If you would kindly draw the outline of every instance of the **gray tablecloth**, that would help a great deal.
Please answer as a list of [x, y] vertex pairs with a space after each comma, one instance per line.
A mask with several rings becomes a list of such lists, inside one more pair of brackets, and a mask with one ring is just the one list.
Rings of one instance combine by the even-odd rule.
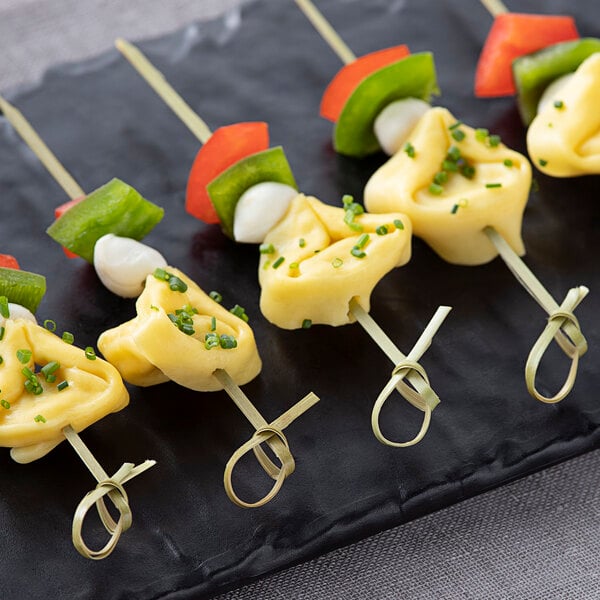
[[[325, 598], [332, 599], [371, 598], [530, 598], [600, 598], [600, 499], [597, 485], [600, 452], [592, 452], [437, 513], [265, 578], [219, 597], [225, 599]], [[46, 69], [53, 64], [84, 59], [109, 48], [117, 35], [135, 39], [158, 36], [194, 20], [213, 17], [239, 4], [239, 0], [59, 0], [0, 0], [0, 91], [5, 93], [19, 86], [35, 84]]]

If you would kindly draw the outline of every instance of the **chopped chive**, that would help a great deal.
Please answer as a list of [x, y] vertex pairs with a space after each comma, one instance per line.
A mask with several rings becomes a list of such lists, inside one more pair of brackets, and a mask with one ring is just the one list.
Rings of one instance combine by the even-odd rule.
[[463, 124], [462, 121], [458, 120], [456, 122], [449, 126], [449, 130], [453, 131], [454, 130], [461, 126]]
[[486, 182], [485, 187], [489, 189], [496, 188], [500, 188], [502, 187], [502, 183], [487, 183]]
[[292, 270], [297, 270], [299, 267], [299, 263], [297, 262], [293, 262], [289, 264], [289, 269]]
[[40, 395], [43, 391], [43, 387], [38, 383], [40, 382], [34, 383], [29, 379], [24, 382], [24, 386], [28, 392], [29, 392], [35, 395]]
[[458, 166], [456, 162], [454, 161], [448, 160], [444, 160], [442, 163], [442, 167], [443, 171], [448, 172], [457, 172], [458, 170]]
[[377, 227], [375, 231], [376, 231], [376, 234], [382, 236], [382, 235], [386, 235], [388, 232], [388, 228], [386, 225], [382, 225], [378, 227]]
[[150, 309], [155, 311], [159, 311], [159, 308], [158, 307], [154, 305], [150, 305]]
[[514, 162], [510, 159], [508, 158], [504, 160], [503, 163], [506, 167], [513, 167]]
[[555, 100], [553, 104], [556, 109], [560, 109], [559, 110], [564, 108], [564, 102], [561, 100]]
[[451, 214], [456, 214], [458, 210], [459, 206], [458, 204], [454, 204], [451, 210]]
[[403, 222], [399, 219], [395, 219], [393, 222], [394, 226], [399, 230], [404, 230], [404, 226]]
[[160, 268], [156, 268], [153, 274], [155, 278], [160, 280], [167, 281], [169, 280], [170, 276], [164, 269]]
[[461, 152], [459, 148], [457, 146], [453, 145], [448, 149], [447, 156], [448, 160], [451, 160], [455, 162], [458, 161], [461, 156]]
[[85, 357], [89, 360], [96, 360], [96, 355], [93, 347], [89, 346], [88, 345], [85, 349]]
[[2, 356], [0, 356], [0, 364], [2, 364], [4, 362]]
[[360, 236], [355, 246], [356, 247], [360, 249], [364, 248], [370, 240], [370, 235], [365, 233]]
[[434, 195], [441, 195], [443, 192], [443, 188], [442, 186], [435, 183], [431, 183], [429, 187], [429, 192]]
[[222, 301], [222, 295], [218, 292], [213, 290], [209, 293], [209, 297], [214, 301], [220, 304]]
[[21, 349], [17, 350], [16, 355], [17, 359], [23, 364], [27, 364], [30, 360], [32, 355], [32, 351], [28, 349]]
[[226, 334], [222, 334], [219, 339], [219, 343], [222, 349], [232, 349], [237, 347], [237, 340], [232, 336]]
[[45, 321], [44, 319], [43, 325], [48, 331], [53, 332], [56, 330], [56, 322], [50, 319], [46, 319]]
[[352, 256], [362, 259], [362, 258], [366, 257], [366, 253], [359, 248], [356, 247], [356, 246], [352, 248], [351, 252], [350, 252]]
[[487, 129], [483, 128], [477, 128], [475, 131], [475, 137], [477, 141], [481, 142], [485, 142], [489, 135], [489, 131]]
[[171, 274], [168, 281], [170, 290], [182, 293], [187, 291], [188, 285], [178, 277]]
[[273, 269], [277, 269], [285, 260], [286, 259], [282, 256], [281, 256], [273, 263], [272, 267]]
[[474, 177], [475, 173], [475, 168], [471, 165], [465, 164], [467, 165], [462, 166], [460, 170], [461, 175], [468, 179], [472, 179]]
[[302, 327], [303, 329], [307, 329], [311, 327], [312, 325], [312, 320], [310, 319], [304, 319], [302, 323]]
[[271, 261], [267, 260], [267, 262], [266, 260], [263, 266], [263, 269], [267, 270], [270, 265], [271, 267]]
[[61, 391], [68, 387], [69, 383], [65, 380], [64, 380], [58, 384], [57, 387], [58, 391]]
[[69, 344], [73, 344], [74, 342], [74, 337], [72, 333], [65, 331], [62, 335], [62, 339], [65, 343]]
[[0, 328], [0, 340], [2, 340], [4, 336], [5, 332], [5, 328], [6, 327], [2, 326]]
[[352, 195], [348, 194], [344, 194], [342, 198], [342, 202], [344, 207], [346, 207], [350, 205], [354, 202], [354, 199]]
[[46, 423], [46, 419], [40, 414], [39, 414], [34, 417], [34, 421], [38, 423]]
[[539, 161], [540, 166], [544, 167], [545, 166], [548, 164], [548, 161], [544, 159], [539, 159], [538, 163]]
[[495, 135], [490, 135], [488, 138], [488, 143], [490, 147], [496, 147], [500, 145], [501, 141], [501, 137], [499, 135], [493, 134]]
[[53, 377], [55, 378], [54, 374], [60, 367], [60, 363], [57, 361], [51, 361], [41, 368], [41, 372], [45, 379], [51, 383], [55, 380], [49, 380]]
[[210, 331], [213, 332], [216, 330], [216, 317], [214, 316], [211, 317], [211, 322]]
[[306, 242], [304, 238], [300, 238], [298, 244], [299, 242], [299, 247], [304, 248], [306, 246]]
[[259, 252], [262, 254], [272, 254], [275, 252], [275, 248], [273, 244], [272, 243], [268, 244], [260, 244], [259, 248]]
[[37, 377], [33, 371], [27, 367], [24, 367], [21, 371], [22, 374], [30, 381], [35, 384], [38, 383]]
[[237, 304], [231, 309], [230, 308], [230, 312], [241, 319], [247, 323], [249, 319], [246, 313], [244, 308]]
[[459, 207], [464, 208], [466, 208], [467, 207], [469, 202], [467, 198], [461, 198], [458, 203]]
[[214, 333], [207, 333], [205, 336], [205, 340], [204, 345], [207, 350], [214, 348], [219, 346], [219, 340], [218, 336]]
[[452, 131], [451, 135], [454, 140], [459, 141], [457, 142], [463, 141], [466, 136], [466, 135], [463, 130], [458, 129], [456, 129]]
[[0, 296], [0, 315], [5, 318], [9, 318], [10, 317], [10, 313], [8, 305], [8, 300], [6, 296]]
[[446, 171], [438, 171], [434, 176], [433, 180], [435, 184], [442, 185], [448, 181], [448, 175]]
[[9, 410], [11, 407], [10, 403], [7, 400], [3, 399], [1, 401], [0, 399], [0, 404], [4, 409]]
[[409, 142], [408, 142], [404, 145], [403, 150], [410, 158], [414, 158], [416, 154], [416, 152], [414, 146]]
[[343, 265], [343, 261], [341, 258], [337, 257], [331, 263], [334, 268], [339, 268]]

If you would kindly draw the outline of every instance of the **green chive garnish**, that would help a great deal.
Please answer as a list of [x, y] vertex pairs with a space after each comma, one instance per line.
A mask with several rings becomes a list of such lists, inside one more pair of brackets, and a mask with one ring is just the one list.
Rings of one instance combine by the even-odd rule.
[[377, 227], [375, 231], [376, 231], [376, 234], [382, 236], [382, 235], [386, 235], [388, 232], [388, 228], [386, 225], [382, 225], [378, 227]]
[[267, 268], [271, 266], [271, 261], [268, 260], [264, 262], [263, 268], [264, 270], [269, 269]]
[[395, 219], [393, 222], [394, 226], [399, 230], [404, 230], [404, 225], [402, 221], [398, 219]]
[[209, 294], [209, 297], [214, 301], [220, 304], [221, 302], [222, 304], [222, 296], [219, 292], [215, 291], [211, 291]]
[[451, 145], [447, 153], [447, 159], [455, 162], [458, 161], [461, 156], [461, 152], [459, 148], [457, 146]]
[[65, 380], [64, 380], [58, 384], [57, 387], [58, 391], [61, 391], [68, 387], [69, 383]]
[[4, 336], [5, 332], [5, 328], [6, 327], [2, 326], [0, 328], [0, 340], [2, 340]]
[[168, 282], [169, 284], [169, 288], [173, 291], [182, 293], [186, 291], [188, 287], [186, 283], [176, 276], [171, 275]]
[[513, 163], [514, 164], [512, 160], [507, 158], [507, 159], [504, 160], [503, 163], [506, 167], [513, 167]]
[[17, 359], [23, 364], [27, 364], [30, 360], [32, 355], [32, 351], [28, 349], [19, 349], [16, 353]]
[[39, 414], [34, 417], [34, 421], [38, 423], [46, 423], [46, 419], [40, 414]]
[[332, 263], [331, 263], [334, 268], [339, 268], [343, 265], [343, 261], [342, 259], [338, 257], [333, 260]]
[[0, 296], [0, 315], [5, 318], [9, 318], [10, 317], [10, 313], [8, 305], [8, 300], [6, 296]]
[[0, 364], [4, 363], [3, 362], [3, 359], [0, 355]]
[[85, 357], [89, 360], [96, 360], [96, 355], [93, 347], [89, 346], [85, 348]]
[[458, 204], [454, 204], [451, 210], [451, 214], [456, 214], [458, 210], [459, 206]]
[[457, 172], [458, 170], [458, 166], [456, 162], [454, 161], [448, 160], [444, 160], [442, 163], [442, 167], [443, 171], [448, 172]]
[[362, 234], [357, 241], [355, 247], [358, 247], [360, 249], [364, 248], [366, 244], [370, 241], [370, 235], [368, 234]]
[[44, 319], [43, 325], [48, 331], [53, 332], [56, 330], [56, 322], [50, 319], [46, 319], [45, 321]]
[[483, 128], [477, 128], [475, 131], [475, 137], [477, 141], [481, 142], [485, 142], [489, 135], [489, 131], [487, 129]]
[[538, 163], [539, 161], [540, 166], [544, 167], [545, 166], [548, 164], [548, 161], [544, 159], [539, 159]]
[[461, 126], [463, 123], [459, 120], [456, 121], [456, 122], [449, 126], [449, 130], [454, 130]]
[[285, 260], [286, 259], [282, 256], [281, 256], [272, 264], [273, 269], [277, 269]]
[[441, 195], [443, 192], [443, 187], [440, 185], [435, 183], [431, 183], [429, 187], [429, 192], [434, 195]]
[[561, 100], [555, 100], [553, 104], [556, 109], [560, 109], [559, 110], [564, 108], [564, 102]]
[[204, 345], [207, 350], [214, 348], [219, 346], [219, 340], [218, 336], [214, 333], [209, 333], [205, 334], [205, 340]]
[[0, 399], [0, 404], [4, 409], [9, 410], [11, 407], [10, 403], [7, 400], [3, 399], [1, 401]]
[[60, 363], [57, 361], [51, 361], [41, 368], [41, 372], [47, 381], [51, 383], [55, 381], [56, 378], [54, 374], [60, 367]]
[[409, 142], [408, 142], [404, 145], [403, 150], [410, 158], [414, 158], [416, 153], [414, 146]]
[[272, 254], [275, 252], [275, 248], [273, 244], [264, 244], [264, 243], [259, 245], [259, 252], [262, 254]]
[[244, 321], [248, 323], [249, 319], [246, 313], [244, 308], [237, 304], [231, 309], [230, 308], [230, 312]]
[[302, 323], [302, 327], [303, 329], [307, 329], [311, 327], [312, 325], [312, 320], [310, 319], [304, 319]]
[[299, 267], [299, 263], [297, 262], [293, 262], [289, 264], [289, 269], [292, 270], [297, 270]]
[[489, 189], [496, 188], [500, 188], [502, 187], [502, 183], [487, 183], [486, 182], [485, 187]]
[[472, 179], [474, 177], [475, 173], [475, 168], [471, 165], [465, 164], [467, 165], [462, 166], [460, 170], [461, 175], [468, 179]]
[[352, 248], [351, 253], [352, 256], [362, 259], [362, 258], [366, 257], [366, 253], [356, 246]]
[[62, 339], [65, 343], [69, 344], [73, 344], [74, 342], [74, 337], [72, 333], [65, 331], [62, 335]]
[[499, 135], [493, 134], [495, 135], [490, 135], [488, 139], [488, 143], [490, 147], [496, 147], [500, 145], [501, 141], [501, 137]]
[[448, 175], [446, 171], [438, 171], [434, 176], [433, 180], [435, 184], [442, 185], [448, 181]]
[[237, 340], [233, 336], [222, 334], [219, 339], [219, 343], [222, 349], [232, 349], [237, 347]]
[[466, 136], [466, 135], [463, 130], [458, 129], [456, 129], [452, 131], [451, 135], [454, 140], [459, 141], [457, 142], [463, 141]]
[[216, 317], [214, 316], [211, 317], [211, 322], [210, 331], [213, 332], [216, 330]]
[[160, 268], [156, 268], [153, 274], [155, 278], [160, 280], [167, 281], [169, 280], [170, 276], [164, 269]]
[[306, 242], [304, 238], [300, 238], [299, 241], [299, 247], [304, 248], [306, 246]]

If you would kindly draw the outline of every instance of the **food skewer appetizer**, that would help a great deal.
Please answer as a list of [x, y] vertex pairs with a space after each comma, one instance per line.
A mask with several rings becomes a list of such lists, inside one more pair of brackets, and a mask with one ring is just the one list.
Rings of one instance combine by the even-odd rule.
[[[206, 222], [220, 222], [224, 233], [239, 242], [260, 243], [259, 279], [261, 286], [261, 310], [267, 319], [278, 326], [286, 329], [307, 328], [315, 324], [341, 325], [357, 320], [396, 366], [389, 381], [375, 402], [372, 414], [372, 428], [377, 439], [386, 445], [401, 447], [417, 444], [427, 432], [432, 411], [439, 402], [419, 361], [449, 311], [450, 307], [440, 307], [411, 352], [406, 357], [393, 343], [368, 314], [370, 294], [379, 279], [394, 267], [406, 263], [410, 257], [411, 222], [403, 214], [369, 215], [349, 196], [343, 198], [344, 208], [332, 207], [297, 192], [295, 182], [281, 148], [268, 149], [267, 125], [263, 123], [245, 123], [223, 127], [211, 134], [209, 129], [166, 81], [164, 77], [135, 46], [121, 39], [116, 41], [116, 46], [140, 74], [186, 124], [203, 144], [193, 164], [187, 186], [187, 210]], [[379, 422], [380, 410], [393, 389], [397, 389], [403, 397], [425, 414], [419, 434], [407, 442], [391, 441], [382, 433]], [[413, 385], [413, 390], [402, 380], [406, 378]], [[215, 157], [214, 148], [220, 148], [220, 155]], [[232, 140], [231, 149], [226, 144], [226, 140]], [[259, 132], [259, 142], [253, 132]]]
[[[545, 403], [555, 403], [566, 397], [574, 385], [580, 357], [587, 351], [587, 344], [573, 311], [589, 292], [588, 287], [580, 286], [571, 289], [560, 306], [519, 257], [525, 252], [521, 236], [522, 217], [531, 185], [531, 168], [526, 158], [504, 146], [498, 136], [490, 134], [487, 130], [470, 128], [452, 116], [446, 109], [428, 107], [415, 119], [414, 111], [408, 110], [406, 120], [398, 113], [397, 118], [407, 124], [395, 138], [393, 157], [373, 174], [365, 188], [364, 201], [367, 209], [375, 213], [399, 210], [408, 214], [413, 223], [415, 234], [423, 239], [445, 260], [454, 264], [477, 265], [487, 263], [499, 254], [523, 286], [549, 315], [548, 323], [529, 354], [525, 368], [526, 387], [532, 396]], [[537, 371], [544, 353], [554, 338], [571, 362], [570, 368], [564, 383], [555, 395], [547, 396], [539, 392], [536, 386]], [[309, 0], [295, 0], [302, 10], [310, 6], [309, 18], [317, 10]]]
[[[86, 494], [76, 509], [73, 521], [72, 538], [75, 547], [84, 557], [97, 560], [105, 558], [112, 553], [120, 537], [132, 524], [132, 514], [124, 484], [154, 465], [156, 461], [148, 460], [138, 466], [125, 462], [112, 477], [107, 474], [79, 436], [79, 432], [111, 413], [126, 408], [129, 396], [118, 371], [109, 363], [96, 356], [92, 347], [81, 349], [74, 345], [72, 333], [66, 332], [60, 337], [54, 333], [56, 326], [54, 321], [46, 319], [43, 326], [38, 325], [34, 314], [45, 292], [45, 278], [38, 274], [21, 271], [17, 261], [3, 254], [0, 258], [0, 390], [0, 445], [12, 448], [10, 454], [14, 461], [25, 464], [43, 457], [66, 439], [98, 482], [96, 488]], [[82, 527], [88, 511], [94, 504], [110, 539], [100, 550], [91, 550], [83, 540]], [[108, 497], [120, 513], [116, 523], [106, 508], [104, 496]]]
[[[162, 217], [162, 210], [145, 200], [134, 190], [119, 180], [113, 180], [87, 196], [47, 147], [17, 109], [3, 101], [0, 106], [17, 131], [75, 202], [49, 227], [48, 233], [69, 251], [93, 263], [102, 282], [113, 292], [124, 297], [138, 297], [136, 304], [137, 316], [130, 321], [103, 333], [98, 340], [98, 348], [127, 382], [141, 386], [148, 386], [172, 380], [195, 391], [225, 390], [256, 430], [251, 439], [232, 455], [225, 468], [224, 483], [227, 496], [240, 507], [257, 507], [269, 502], [278, 492], [285, 480], [295, 470], [295, 463], [283, 430], [318, 401], [318, 397], [311, 392], [282, 415], [270, 423], [265, 420], [239, 387], [257, 376], [262, 366], [252, 331], [243, 308], [237, 305], [229, 312], [180, 271], [168, 265], [160, 253], [139, 241], [120, 235], [134, 235], [140, 238]], [[252, 449], [260, 465], [275, 482], [270, 491], [260, 500], [251, 503], [241, 500], [233, 489], [232, 472], [239, 460]], [[260, 446], [264, 442], [269, 446], [282, 463], [277, 467]], [[204, 354], [199, 361], [198, 351]]]

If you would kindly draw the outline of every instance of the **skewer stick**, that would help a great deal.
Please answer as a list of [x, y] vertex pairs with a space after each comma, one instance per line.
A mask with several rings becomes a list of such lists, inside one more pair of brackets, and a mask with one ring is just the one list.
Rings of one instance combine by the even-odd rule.
[[[378, 397], [373, 408], [371, 421], [374, 434], [379, 441], [389, 446], [396, 447], [405, 447], [413, 445], [422, 440], [428, 429], [433, 409], [440, 403], [439, 398], [430, 385], [426, 372], [418, 362], [421, 357], [430, 346], [433, 338], [441, 325], [450, 312], [451, 308], [447, 306], [440, 306], [426, 327], [408, 355], [404, 355], [368, 313], [353, 299], [350, 304], [350, 312], [389, 358], [395, 366], [390, 379]], [[385, 402], [395, 388], [411, 404], [425, 413], [422, 426], [418, 434], [411, 440], [407, 442], [394, 442], [385, 437], [381, 431], [379, 423], [380, 412]], [[402, 381], [405, 377], [415, 389], [410, 388]]]
[[296, 3], [318, 32], [322, 37], [330, 46], [344, 64], [352, 63], [356, 60], [356, 56], [322, 14], [312, 2], [311, 0], [295, 0]]
[[[62, 430], [66, 438], [97, 481], [97, 487], [86, 494], [78, 506], [73, 519], [72, 534], [73, 544], [80, 554], [87, 558], [98, 560], [105, 558], [110, 555], [116, 546], [122, 533], [131, 527], [132, 521], [132, 514], [123, 484], [155, 465], [157, 461], [147, 460], [137, 467], [132, 463], [124, 463], [118, 471], [110, 478], [72, 426], [69, 425]], [[7, 119], [72, 200], [86, 194], [46, 145], [20, 111], [0, 96], [0, 108]], [[95, 504], [104, 527], [111, 537], [101, 550], [92, 550], [85, 543], [82, 536], [83, 523], [89, 509]], [[120, 513], [119, 521], [115, 522], [106, 507], [104, 500], [106, 494]]]
[[[581, 331], [580, 325], [573, 313], [574, 310], [590, 291], [586, 286], [579, 286], [570, 290], [560, 306], [502, 236], [493, 227], [486, 227], [484, 231], [518, 281], [549, 315], [548, 323], [528, 356], [525, 371], [527, 389], [532, 396], [545, 403], [555, 403], [565, 398], [573, 387], [577, 372], [579, 358], [587, 351], [587, 342]], [[542, 358], [553, 338], [571, 361], [571, 366], [565, 382], [559, 391], [552, 397], [545, 396], [537, 390], [535, 382], [537, 371]]]
[[[63, 433], [78, 455], [98, 482], [96, 488], [86, 494], [78, 506], [73, 520], [72, 535], [73, 543], [78, 552], [88, 559], [99, 560], [105, 558], [112, 553], [122, 533], [131, 527], [132, 521], [132, 514], [129, 506], [128, 497], [123, 484], [157, 464], [155, 460], [148, 460], [137, 466], [132, 463], [124, 463], [118, 471], [110, 478], [78, 434], [70, 425], [63, 429]], [[102, 523], [111, 538], [101, 550], [92, 550], [83, 542], [82, 531], [83, 523], [88, 511], [95, 504]], [[119, 520], [115, 522], [106, 507], [104, 500], [106, 494], [120, 513]]]
[[509, 12], [507, 8], [501, 0], [480, 0], [481, 2], [494, 18], [501, 14], [507, 13]]
[[31, 126], [20, 111], [13, 106], [0, 95], [0, 109], [8, 121], [20, 135], [28, 146], [33, 151], [50, 174], [63, 189], [71, 199], [78, 198], [86, 194], [75, 180], [63, 166]]
[[212, 133], [208, 126], [198, 115], [172, 87], [167, 81], [162, 73], [156, 69], [139, 49], [124, 39], [120, 38], [115, 41], [115, 46], [137, 71], [200, 141], [203, 145], [209, 139]]
[[[214, 372], [214, 377], [219, 381], [227, 393], [250, 422], [256, 430], [253, 436], [235, 452], [227, 463], [224, 474], [224, 484], [226, 492], [231, 501], [244, 508], [252, 508], [262, 506], [271, 500], [278, 492], [286, 478], [295, 470], [295, 463], [286, 438], [282, 431], [298, 417], [317, 403], [319, 399], [314, 393], [310, 393], [276, 419], [270, 423], [266, 421], [240, 388], [225, 370], [219, 369]], [[251, 503], [241, 500], [233, 489], [232, 478], [233, 470], [239, 460], [250, 450], [254, 451], [255, 456], [265, 471], [275, 482], [272, 488], [261, 500]], [[281, 462], [281, 467], [274, 464], [266, 454], [260, 445], [264, 442], [268, 444]]]

